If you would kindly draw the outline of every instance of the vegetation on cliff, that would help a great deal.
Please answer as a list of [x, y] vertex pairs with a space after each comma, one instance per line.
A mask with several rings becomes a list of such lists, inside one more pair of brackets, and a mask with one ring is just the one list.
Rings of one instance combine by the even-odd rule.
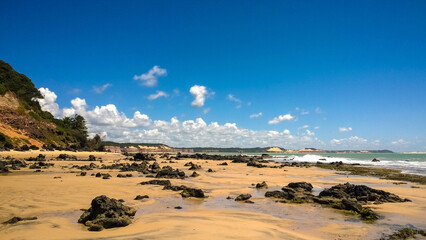
[[60, 119], [56, 119], [51, 113], [42, 110], [37, 98], [44, 98], [28, 77], [23, 74], [17, 72], [6, 62], [0, 60], [0, 96], [2, 103], [0, 107], [0, 147], [9, 148], [33, 145], [40, 147], [43, 145], [49, 147], [60, 147], [83, 148], [88, 147], [88, 136], [85, 119], [81, 116], [77, 115]]

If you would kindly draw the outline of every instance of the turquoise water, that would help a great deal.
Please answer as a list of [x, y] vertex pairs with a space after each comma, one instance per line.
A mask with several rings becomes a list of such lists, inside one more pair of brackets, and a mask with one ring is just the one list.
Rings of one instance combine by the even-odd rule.
[[[276, 161], [292, 161], [315, 162], [320, 161], [319, 159], [326, 159], [321, 161], [325, 163], [330, 162], [341, 161], [345, 163], [358, 163], [364, 165], [371, 165], [379, 167], [403, 170], [404, 173], [412, 173], [426, 176], [426, 154], [414, 154], [392, 153], [379, 153], [375, 154], [371, 153], [343, 153], [305, 154], [271, 153], [272, 159]], [[211, 154], [230, 155], [236, 155], [236, 153], [213, 153]], [[248, 153], [244, 155], [253, 155], [257, 156], [263, 153]], [[375, 158], [381, 161], [379, 162], [371, 162]]]

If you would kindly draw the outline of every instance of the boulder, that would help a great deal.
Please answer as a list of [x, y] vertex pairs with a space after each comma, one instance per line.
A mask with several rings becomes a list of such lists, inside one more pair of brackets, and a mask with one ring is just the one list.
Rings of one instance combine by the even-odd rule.
[[131, 223], [131, 218], [136, 214], [136, 209], [124, 205], [119, 201], [109, 197], [102, 195], [93, 199], [91, 203], [91, 207], [82, 214], [77, 222], [84, 224], [89, 227], [89, 231], [99, 231], [105, 228], [125, 227]]
[[288, 188], [291, 188], [297, 190], [302, 190], [307, 192], [311, 192], [313, 188], [313, 187], [310, 183], [304, 182], [292, 182], [287, 185]]
[[149, 198], [149, 196], [147, 195], [137, 195], [134, 200], [141, 200], [147, 198]]
[[14, 224], [21, 221], [33, 220], [37, 220], [39, 218], [35, 217], [30, 217], [26, 218], [18, 217], [14, 217], [12, 218], [7, 221], [3, 222], [3, 224]]
[[181, 171], [178, 169], [173, 169], [173, 168], [169, 166], [165, 166], [157, 173], [155, 177], [158, 178], [169, 178], [174, 179], [172, 178], [181, 179], [185, 178], [185, 173]]
[[199, 189], [191, 188], [187, 188], [180, 193], [183, 198], [191, 197], [200, 198], [204, 198], [205, 196], [203, 190]]
[[240, 194], [239, 196], [235, 198], [235, 201], [245, 201], [251, 198], [253, 196], [250, 194]]

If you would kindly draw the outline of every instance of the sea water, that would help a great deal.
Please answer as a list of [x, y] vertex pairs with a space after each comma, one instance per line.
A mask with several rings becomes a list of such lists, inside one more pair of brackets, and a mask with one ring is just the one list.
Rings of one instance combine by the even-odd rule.
[[[383, 168], [395, 169], [402, 170], [403, 173], [411, 173], [426, 176], [426, 154], [392, 153], [332, 153], [310, 154], [303, 154], [299, 153], [295, 154], [287, 153], [268, 153], [273, 157], [270, 159], [278, 162], [292, 161], [303, 162], [314, 162], [312, 163], [321, 162], [327, 163], [336, 162], [340, 162], [351, 164], [357, 164], [375, 166]], [[241, 153], [245, 155], [259, 156], [263, 153]], [[212, 153], [210, 154], [231, 155], [236, 155], [236, 153]], [[373, 158], [379, 160], [379, 162], [372, 162]]]

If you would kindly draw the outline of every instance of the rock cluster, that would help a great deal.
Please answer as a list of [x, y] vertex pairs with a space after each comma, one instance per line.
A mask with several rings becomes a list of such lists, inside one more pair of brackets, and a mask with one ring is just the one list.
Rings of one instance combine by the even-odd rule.
[[181, 171], [178, 169], [173, 169], [172, 167], [168, 166], [164, 166], [156, 175], [155, 177], [158, 178], [164, 178], [177, 179], [181, 179], [185, 178], [185, 173]]
[[93, 199], [91, 203], [91, 207], [82, 214], [77, 222], [83, 224], [89, 227], [88, 230], [91, 231], [100, 231], [106, 228], [111, 228], [127, 226], [131, 223], [131, 218], [135, 215], [136, 211], [135, 209], [124, 205], [118, 200], [102, 195]]

